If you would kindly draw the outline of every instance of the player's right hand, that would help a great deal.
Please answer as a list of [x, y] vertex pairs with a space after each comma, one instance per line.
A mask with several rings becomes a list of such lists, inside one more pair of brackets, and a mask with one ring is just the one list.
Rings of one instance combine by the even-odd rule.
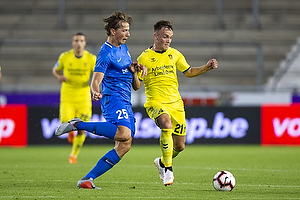
[[67, 78], [63, 75], [58, 76], [57, 78], [60, 83], [68, 81], [67, 80]]
[[96, 92], [94, 93], [93, 94], [92, 99], [93, 101], [97, 101], [101, 99], [102, 97], [101, 93], [97, 92]]

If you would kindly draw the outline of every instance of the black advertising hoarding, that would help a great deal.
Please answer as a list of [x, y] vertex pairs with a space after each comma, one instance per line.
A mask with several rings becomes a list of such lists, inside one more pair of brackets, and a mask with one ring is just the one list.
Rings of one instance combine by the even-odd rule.
[[[187, 144], [260, 144], [260, 107], [187, 107], [186, 110], [187, 134]], [[59, 137], [55, 136], [54, 132], [56, 128], [60, 123], [58, 117], [58, 107], [28, 107], [28, 144], [67, 144], [66, 134]], [[147, 115], [143, 107], [136, 107], [133, 108], [136, 121], [136, 134], [133, 143], [158, 143], [158, 139], [160, 135], [160, 131], [152, 120]], [[85, 144], [102, 144], [104, 143], [113, 144], [113, 141], [102, 137], [96, 136], [88, 132]], [[93, 112], [92, 121], [104, 121], [99, 107], [94, 107]]]
[[[59, 107], [47, 107], [43, 106], [41, 107], [28, 107], [28, 144], [68, 144], [67, 140], [66, 140], [68, 134], [64, 134], [58, 137], [54, 135], [55, 129], [60, 125], [59, 116]], [[111, 140], [91, 134], [92, 133], [87, 133], [87, 137], [85, 143], [88, 144], [99, 144], [99, 139], [106, 143], [113, 143]], [[93, 121], [102, 121], [104, 120], [99, 118], [101, 113], [99, 107], [93, 107]]]
[[186, 108], [187, 128], [187, 143], [212, 144], [216, 143], [225, 144], [260, 144], [261, 118], [260, 107], [192, 107]]

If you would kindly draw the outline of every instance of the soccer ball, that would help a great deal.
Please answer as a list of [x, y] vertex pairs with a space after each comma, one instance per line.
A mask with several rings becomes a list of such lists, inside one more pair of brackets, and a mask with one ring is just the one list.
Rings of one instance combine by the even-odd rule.
[[213, 180], [213, 184], [214, 188], [218, 191], [231, 191], [235, 186], [235, 178], [232, 173], [231, 173], [227, 171], [220, 171], [214, 176]]

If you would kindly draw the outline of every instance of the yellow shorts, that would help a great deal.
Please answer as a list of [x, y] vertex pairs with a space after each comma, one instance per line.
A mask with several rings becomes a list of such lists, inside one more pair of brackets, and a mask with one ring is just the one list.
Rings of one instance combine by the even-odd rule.
[[185, 114], [184, 105], [182, 100], [179, 100], [173, 103], [161, 103], [157, 101], [149, 102], [148, 102], [144, 105], [147, 113], [150, 118], [154, 120], [157, 125], [157, 119], [160, 115], [164, 113], [168, 114], [171, 120], [173, 129], [173, 134], [182, 136], [186, 135], [186, 127]]
[[61, 114], [59, 116], [61, 123], [69, 122], [68, 121], [75, 117], [78, 117], [84, 121], [90, 121], [92, 112], [92, 107], [91, 102], [82, 103], [76, 102], [61, 102], [60, 105], [59, 113]]

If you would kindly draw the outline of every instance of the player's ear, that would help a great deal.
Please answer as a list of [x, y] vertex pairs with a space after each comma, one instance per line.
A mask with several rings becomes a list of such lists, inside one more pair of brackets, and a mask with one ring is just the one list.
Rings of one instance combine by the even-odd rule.
[[153, 37], [156, 41], [158, 35], [156, 34], [158, 33], [154, 32]]
[[113, 28], [112, 29], [111, 27], [110, 32], [113, 37], [116, 33], [116, 30]]

